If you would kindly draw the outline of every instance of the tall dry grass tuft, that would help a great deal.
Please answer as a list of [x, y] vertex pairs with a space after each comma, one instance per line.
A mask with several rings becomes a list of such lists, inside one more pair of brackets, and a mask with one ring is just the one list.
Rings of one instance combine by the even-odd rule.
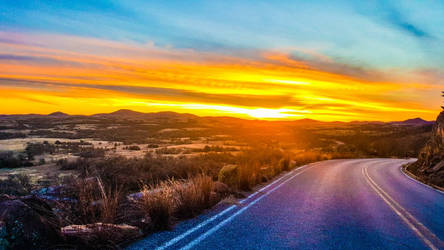
[[117, 216], [121, 195], [121, 191], [122, 190], [117, 187], [114, 188], [110, 187], [106, 188], [103, 184], [102, 180], [99, 178], [97, 178], [97, 182], [100, 192], [101, 198], [99, 207], [100, 211], [100, 220], [101, 222], [110, 223], [114, 223]]
[[154, 186], [143, 185], [141, 192], [141, 197], [135, 201], [137, 208], [149, 216], [154, 230], [168, 229], [173, 219], [174, 218], [181, 219], [194, 217], [204, 210], [211, 207], [215, 202], [216, 194], [213, 192], [214, 188], [214, 183], [211, 177], [204, 175], [198, 175], [185, 181], [171, 180], [162, 182]]
[[250, 191], [254, 186], [262, 182], [261, 168], [258, 162], [251, 162], [247, 164], [245, 164], [240, 166], [239, 177], [239, 189], [245, 191]]
[[93, 205], [98, 197], [97, 193], [97, 189], [93, 182], [88, 179], [82, 179], [84, 178], [74, 181], [74, 190], [76, 191], [77, 199], [77, 205], [76, 207], [79, 213], [77, 218], [83, 223], [87, 223], [94, 222], [98, 221], [98, 212], [97, 206]]
[[141, 192], [141, 198], [136, 201], [136, 206], [142, 211], [148, 215], [151, 220], [154, 230], [159, 230], [168, 229], [171, 224], [172, 216], [176, 202], [174, 195], [174, 191], [172, 187], [175, 182], [172, 180], [170, 181], [165, 181], [155, 186], [143, 185]]
[[118, 210], [122, 195], [121, 194], [121, 189], [118, 188], [106, 187], [100, 177], [85, 178], [87, 179], [82, 178], [75, 181], [74, 186], [76, 193], [77, 202], [76, 209], [79, 213], [78, 220], [83, 223], [92, 223], [99, 222], [114, 223], [116, 219]]
[[203, 210], [208, 208], [212, 205], [211, 202], [211, 194], [214, 188], [214, 183], [211, 177], [203, 175], [199, 175], [192, 178], [185, 182], [174, 182], [172, 187], [174, 191], [175, 196], [177, 197], [176, 201], [177, 201], [175, 214], [177, 218], [189, 218], [193, 217], [197, 215]]

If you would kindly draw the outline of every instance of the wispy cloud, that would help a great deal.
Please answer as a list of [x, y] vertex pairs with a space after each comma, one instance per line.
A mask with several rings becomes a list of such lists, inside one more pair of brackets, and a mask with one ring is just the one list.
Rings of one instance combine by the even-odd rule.
[[[5, 51], [0, 57], [0, 97], [15, 108], [4, 112], [15, 112], [21, 109], [25, 111], [32, 101], [37, 108], [36, 100], [51, 100], [47, 103], [40, 102], [40, 108], [50, 113], [55, 106], [70, 109], [65, 111], [89, 113], [110, 111], [125, 107], [143, 111], [172, 109], [200, 114], [229, 114], [241, 117], [260, 117], [261, 112], [268, 118], [286, 118], [305, 117], [328, 120], [372, 119], [399, 119], [406, 116], [405, 112], [428, 117], [435, 112], [434, 107], [420, 99], [416, 99], [420, 94], [414, 92], [419, 89], [428, 93], [437, 90], [438, 86], [429, 82], [433, 78], [426, 74], [421, 74], [421, 82], [413, 82], [401, 77], [407, 72], [389, 72], [344, 64], [319, 53], [310, 59], [270, 50], [245, 50], [238, 56], [192, 50], [160, 47], [152, 43], [145, 44], [129, 43], [64, 35], [0, 32], [0, 50]], [[411, 98], [406, 106], [406, 97]]]
[[388, 14], [387, 17], [387, 21], [399, 29], [415, 37], [420, 38], [431, 38], [434, 37], [422, 28], [415, 24], [414, 24], [401, 14], [397, 9], [390, 5], [386, 6]]

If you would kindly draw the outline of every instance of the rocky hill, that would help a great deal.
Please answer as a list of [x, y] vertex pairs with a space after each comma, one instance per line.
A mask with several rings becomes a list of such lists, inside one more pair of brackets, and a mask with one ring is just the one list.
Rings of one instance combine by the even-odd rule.
[[403, 125], [408, 126], [421, 126], [435, 123], [432, 121], [427, 121], [420, 118], [413, 118], [415, 119], [410, 119], [403, 121], [395, 122], [391, 122], [392, 125], [396, 125], [403, 126]]
[[433, 127], [432, 134], [430, 139], [420, 153], [418, 157], [418, 161], [408, 168], [409, 170], [418, 177], [427, 183], [433, 184], [444, 188], [444, 110], [438, 117]]

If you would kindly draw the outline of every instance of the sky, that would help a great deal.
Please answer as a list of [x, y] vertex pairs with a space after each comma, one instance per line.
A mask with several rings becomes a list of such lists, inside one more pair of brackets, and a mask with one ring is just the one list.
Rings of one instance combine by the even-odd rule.
[[249, 119], [277, 119], [290, 120], [307, 118], [328, 121], [376, 120], [384, 121], [399, 120], [415, 117], [433, 120], [440, 110], [441, 100], [440, 93], [444, 86], [444, 1], [245, 1], [131, 1], [64, 1], [3, 1], [0, 11], [0, 114], [47, 113], [60, 111], [72, 114], [91, 114], [126, 109], [144, 112], [172, 111], [207, 116], [231, 116]]

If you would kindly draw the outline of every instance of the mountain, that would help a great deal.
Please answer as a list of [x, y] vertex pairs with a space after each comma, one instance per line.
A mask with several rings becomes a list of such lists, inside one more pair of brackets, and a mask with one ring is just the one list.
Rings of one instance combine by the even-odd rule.
[[390, 122], [390, 124], [395, 125], [415, 126], [420, 126], [433, 124], [435, 122], [431, 121], [427, 121], [420, 118], [412, 118], [414, 119], [409, 119], [404, 121]]
[[121, 109], [110, 113], [100, 114], [96, 114], [91, 116], [104, 116], [108, 117], [125, 118], [140, 118], [144, 116], [145, 114], [145, 113], [134, 111], [126, 109]]
[[197, 116], [190, 114], [185, 113], [167, 112], [145, 113], [130, 110], [126, 109], [121, 109], [111, 113], [104, 113], [92, 115], [91, 117], [104, 118], [124, 119], [131, 120], [148, 120], [152, 119], [157, 120], [164, 120], [181, 121], [185, 122], [193, 118], [197, 118]]
[[424, 148], [422, 150], [418, 157], [418, 161], [408, 168], [414, 174], [426, 182], [442, 187], [444, 187], [444, 110], [438, 117], [433, 127], [431, 137]]
[[57, 111], [59, 112], [54, 112], [50, 114], [48, 114], [48, 116], [53, 117], [68, 117], [69, 115], [65, 113], [61, 112]]
[[[0, 115], [0, 118], [5, 119], [19, 119], [42, 118], [70, 118], [75, 117], [83, 119], [88, 117], [97, 118], [132, 120], [158, 120], [175, 122], [173, 121], [185, 122], [191, 119], [201, 119], [208, 122], [212, 121], [233, 122], [251, 121], [245, 119], [228, 116], [213, 116], [199, 117], [199, 116], [187, 113], [178, 113], [169, 111], [146, 113], [125, 109], [121, 109], [110, 113], [101, 113], [90, 115], [70, 115], [59, 111], [51, 113], [47, 115], [37, 114], [28, 114]], [[397, 126], [421, 126], [433, 124], [433, 121], [427, 121], [420, 118], [409, 119], [404, 121], [387, 122], [373, 121], [353, 121], [349, 122], [333, 121], [322, 121], [305, 118], [305, 119], [282, 121], [254, 120], [257, 122], [268, 122], [279, 123], [289, 125], [304, 126], [327, 125], [339, 125], [343, 124], [360, 125], [372, 124], [379, 125], [387, 124]]]

